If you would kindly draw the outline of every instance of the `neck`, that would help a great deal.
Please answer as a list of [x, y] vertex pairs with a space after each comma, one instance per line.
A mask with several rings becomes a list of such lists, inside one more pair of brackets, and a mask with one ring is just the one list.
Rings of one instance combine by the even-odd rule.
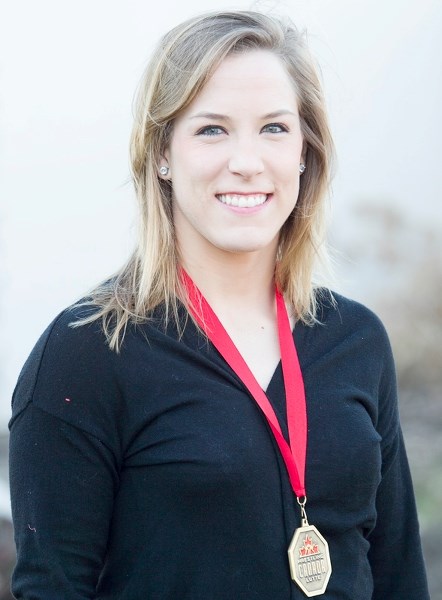
[[204, 296], [248, 366], [262, 389], [267, 389], [280, 358], [280, 354], [274, 284], [274, 270], [276, 253], [265, 252], [231, 254], [222, 260], [208, 260], [207, 253], [202, 260], [182, 260], [182, 265]]
[[246, 253], [224, 253], [220, 256], [191, 257], [187, 255], [181, 259], [184, 268], [205, 297], [214, 310], [223, 312], [229, 307], [238, 313], [246, 311], [249, 313], [257, 311], [274, 313], [274, 284], [275, 252], [257, 252]]

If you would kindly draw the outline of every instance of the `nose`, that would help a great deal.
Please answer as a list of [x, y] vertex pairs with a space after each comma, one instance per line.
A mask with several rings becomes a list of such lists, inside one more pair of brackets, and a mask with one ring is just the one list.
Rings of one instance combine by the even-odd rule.
[[229, 171], [234, 174], [236, 174], [248, 179], [264, 171], [264, 164], [259, 151], [259, 142], [251, 139], [246, 140], [239, 140], [234, 143], [231, 149], [231, 153], [228, 164]]

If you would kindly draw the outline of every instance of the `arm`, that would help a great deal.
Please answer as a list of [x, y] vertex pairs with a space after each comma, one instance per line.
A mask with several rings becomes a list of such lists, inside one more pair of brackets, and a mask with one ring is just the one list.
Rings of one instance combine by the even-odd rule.
[[[118, 464], [106, 423], [111, 423], [110, 414], [114, 400], [105, 361], [90, 330], [67, 328], [66, 322], [57, 324], [42, 337], [27, 362], [20, 377], [13, 399], [13, 415], [10, 425], [10, 475], [12, 508], [17, 550], [17, 562], [12, 581], [12, 590], [17, 599], [48, 600], [84, 600], [94, 598], [96, 585], [105, 557], [114, 496], [118, 485]], [[100, 400], [105, 397], [107, 406]]]
[[384, 470], [381, 483], [378, 490], [376, 506], [377, 510], [377, 522], [374, 530], [369, 537], [371, 546], [369, 553], [374, 582], [373, 600], [403, 600], [429, 600], [429, 596], [419, 534], [419, 529], [412, 484], [406, 454], [400, 428], [384, 460]]
[[56, 418], [31, 404], [20, 414], [11, 426], [10, 460], [11, 497], [17, 549], [17, 563], [12, 582], [12, 591], [16, 597], [37, 600], [82, 600], [94, 598], [96, 585], [106, 552], [106, 544], [111, 516], [116, 476], [111, 453], [99, 440]]
[[380, 382], [378, 430], [382, 437], [382, 478], [378, 490], [376, 500], [377, 519], [375, 528], [369, 536], [370, 547], [369, 558], [371, 564], [374, 582], [373, 600], [403, 600], [429, 600], [429, 596], [423, 560], [413, 488], [398, 414], [395, 369], [388, 340], [386, 340], [387, 353], [384, 359], [384, 371]]

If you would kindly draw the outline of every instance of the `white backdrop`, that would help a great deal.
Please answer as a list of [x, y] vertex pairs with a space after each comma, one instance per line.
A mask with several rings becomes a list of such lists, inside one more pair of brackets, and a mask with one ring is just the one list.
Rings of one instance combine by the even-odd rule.
[[[127, 153], [133, 95], [151, 48], [161, 34], [178, 22], [203, 10], [222, 8], [251, 8], [251, 2], [226, 3], [200, 0], [151, 2], [139, 0], [3, 0], [0, 17], [0, 187], [0, 429], [6, 427], [11, 393], [22, 364], [39, 335], [56, 313], [120, 266], [133, 246], [134, 200], [128, 177]], [[442, 3], [438, 0], [309, 0], [254, 4], [290, 16], [299, 27], [307, 27], [312, 48], [321, 64], [340, 164], [333, 188], [334, 227], [337, 241], [353, 237], [363, 240], [364, 230], [357, 230], [351, 218], [351, 206], [360, 199], [375, 200], [400, 208], [416, 221], [441, 222], [441, 143]], [[366, 281], [346, 280], [340, 290], [363, 298]]]

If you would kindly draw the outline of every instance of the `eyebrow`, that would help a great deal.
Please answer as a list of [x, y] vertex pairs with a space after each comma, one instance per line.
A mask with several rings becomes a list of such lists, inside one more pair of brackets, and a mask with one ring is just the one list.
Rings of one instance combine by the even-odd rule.
[[[190, 117], [191, 119], [204, 118], [211, 120], [224, 121], [229, 121], [230, 119], [228, 116], [216, 113], [208, 112], [200, 112]], [[262, 116], [262, 120], [277, 118], [281, 116], [288, 115], [297, 116], [294, 112], [287, 109], [282, 109], [275, 111]]]

